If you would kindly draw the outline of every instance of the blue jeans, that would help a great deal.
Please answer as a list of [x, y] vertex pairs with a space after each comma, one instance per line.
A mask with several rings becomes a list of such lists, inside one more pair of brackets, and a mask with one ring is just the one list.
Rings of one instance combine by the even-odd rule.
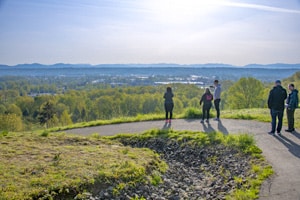
[[[273, 132], [274, 134], [275, 130], [276, 129], [277, 133], [281, 133], [280, 132], [282, 128], [282, 124], [284, 112], [284, 110], [277, 110], [271, 109], [271, 114], [272, 120], [271, 125], [272, 127], [271, 132]], [[278, 117], [278, 119], [277, 130], [276, 127], [276, 121]]]

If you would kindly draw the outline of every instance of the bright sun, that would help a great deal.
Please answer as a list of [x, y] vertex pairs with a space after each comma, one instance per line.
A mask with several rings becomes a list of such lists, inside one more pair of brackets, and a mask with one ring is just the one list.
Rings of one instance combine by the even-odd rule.
[[147, 7], [154, 15], [158, 20], [170, 23], [184, 23], [192, 20], [196, 18], [199, 18], [205, 16], [216, 9], [217, 5], [224, 0], [152, 0], [151, 2], [147, 3]]

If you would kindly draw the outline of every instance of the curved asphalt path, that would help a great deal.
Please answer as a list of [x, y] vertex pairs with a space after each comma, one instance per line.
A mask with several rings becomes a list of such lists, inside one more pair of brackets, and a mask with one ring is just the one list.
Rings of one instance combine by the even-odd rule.
[[154, 121], [138, 122], [99, 126], [68, 130], [64, 132], [83, 135], [89, 135], [95, 133], [105, 136], [114, 135], [120, 133], [141, 133], [147, 130], [156, 128], [161, 129], [171, 128], [175, 130], [186, 130], [210, 132], [213, 131], [219, 131], [225, 134], [247, 133], [253, 135], [258, 145], [262, 150], [264, 155], [275, 171], [275, 175], [270, 179], [263, 183], [260, 193], [260, 200], [300, 200], [300, 133], [288, 133], [283, 130], [287, 127], [283, 127], [282, 136], [272, 136], [267, 133], [270, 129], [270, 124], [260, 122], [245, 120], [222, 119], [221, 121], [211, 121], [208, 125], [208, 123], [201, 124], [199, 120], [193, 120], [177, 119], [172, 121], [171, 125], [165, 125], [164, 121]]

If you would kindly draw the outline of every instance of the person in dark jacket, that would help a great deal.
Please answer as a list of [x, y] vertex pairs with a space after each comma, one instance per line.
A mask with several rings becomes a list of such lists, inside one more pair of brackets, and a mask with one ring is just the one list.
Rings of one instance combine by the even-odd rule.
[[[275, 134], [275, 128], [279, 136], [281, 133], [283, 116], [284, 112], [285, 104], [285, 102], [284, 102], [287, 97], [287, 91], [281, 86], [281, 82], [280, 80], [276, 80], [275, 83], [275, 85], [272, 90], [271, 89], [269, 94], [268, 101], [268, 107], [270, 110], [272, 120], [271, 125], [271, 132], [270, 130], [269, 134]], [[278, 117], [278, 121], [277, 128], [276, 127], [276, 121]]]
[[294, 117], [295, 109], [298, 108], [299, 101], [298, 98], [298, 90], [294, 88], [296, 87], [292, 83], [288, 85], [288, 88], [290, 92], [286, 101], [286, 109], [288, 125], [288, 129], [284, 130], [287, 132], [291, 132], [295, 131], [294, 124]]
[[210, 91], [209, 88], [206, 88], [205, 92], [202, 96], [200, 100], [200, 107], [203, 102], [202, 111], [202, 118], [201, 123], [205, 122], [204, 121], [205, 115], [206, 117], [206, 122], [209, 122], [210, 112], [210, 108], [211, 110], [212, 104], [213, 96]]
[[[164, 106], [165, 108], [165, 115], [166, 123], [171, 123], [172, 118], [174, 105], [173, 100], [174, 95], [172, 91], [171, 87], [167, 87], [166, 92], [165, 92], [163, 97], [165, 100]], [[169, 114], [170, 116], [168, 119]]]

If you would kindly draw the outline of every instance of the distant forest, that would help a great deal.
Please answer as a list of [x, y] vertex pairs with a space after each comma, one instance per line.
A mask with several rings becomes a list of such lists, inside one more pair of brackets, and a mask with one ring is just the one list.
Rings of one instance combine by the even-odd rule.
[[[117, 86], [113, 87], [109, 84], [98, 83], [92, 85], [88, 84], [79, 86], [76, 80], [66, 83], [62, 80], [58, 81], [54, 79], [50, 80], [35, 79], [30, 81], [26, 79], [10, 77], [1, 77], [0, 88], [0, 131], [18, 131], [69, 125], [74, 123], [90, 121], [148, 114], [163, 114], [163, 96], [167, 85], [144, 86]], [[273, 83], [264, 83], [252, 77], [244, 77], [236, 81], [222, 81], [222, 94], [221, 109], [228, 109], [255, 108], [265, 108], [269, 90], [273, 87]], [[175, 95], [174, 99], [175, 103], [174, 114], [180, 114], [189, 108], [200, 108], [199, 101], [205, 89], [193, 84], [170, 84]], [[283, 80], [283, 87], [291, 82], [295, 83], [296, 87], [300, 84], [300, 72], [297, 72], [289, 78]], [[77, 89], [68, 89], [76, 86]]]

